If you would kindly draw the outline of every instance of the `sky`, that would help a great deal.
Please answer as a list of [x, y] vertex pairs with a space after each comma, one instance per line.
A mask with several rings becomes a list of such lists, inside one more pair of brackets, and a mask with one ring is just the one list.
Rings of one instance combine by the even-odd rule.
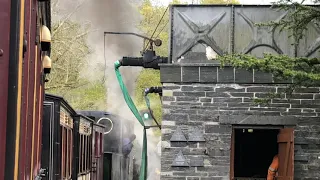
[[[240, 2], [240, 4], [270, 4], [270, 2], [278, 1], [276, 0], [239, 0]], [[161, 0], [161, 3], [164, 5], [168, 5], [172, 0]], [[182, 0], [191, 4], [192, 2], [192, 0]], [[311, 0], [306, 0], [306, 3], [310, 3], [313, 1]], [[193, 2], [195, 2], [198, 0], [193, 0]]]

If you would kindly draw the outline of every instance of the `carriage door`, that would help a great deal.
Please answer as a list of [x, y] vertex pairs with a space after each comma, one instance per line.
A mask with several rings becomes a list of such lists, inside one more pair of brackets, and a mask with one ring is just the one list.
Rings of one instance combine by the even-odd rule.
[[54, 127], [54, 113], [53, 115], [54, 109], [54, 103], [52, 102], [46, 102], [45, 100], [44, 104], [42, 122], [43, 120], [42, 127], [42, 135], [41, 164], [42, 168], [46, 169], [46, 173], [44, 178], [43, 176], [43, 179], [51, 179], [54, 177], [53, 164], [54, 140], [53, 135], [55, 134], [53, 133]]
[[292, 128], [284, 128], [286, 129], [281, 129], [278, 135], [279, 153], [279, 167], [277, 180], [293, 180], [294, 174], [294, 129]]
[[96, 128], [98, 127], [94, 126], [93, 137], [93, 141], [94, 145], [92, 146], [94, 147], [93, 151], [94, 149], [93, 153], [94, 151], [92, 166], [92, 180], [97, 180], [98, 178], [98, 170], [99, 166], [98, 162], [99, 154], [100, 153], [99, 150], [100, 143], [99, 138], [99, 133], [98, 133]]

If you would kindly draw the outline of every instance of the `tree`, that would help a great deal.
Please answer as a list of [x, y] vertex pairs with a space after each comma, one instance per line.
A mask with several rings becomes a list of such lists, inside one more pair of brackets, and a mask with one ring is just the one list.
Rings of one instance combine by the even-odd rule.
[[[279, 55], [265, 54], [263, 58], [258, 58], [251, 55], [241, 54], [233, 54], [231, 55], [226, 55], [219, 58], [223, 65], [227, 63], [236, 67], [249, 69], [253, 69], [265, 72], [271, 73], [278, 79], [287, 80], [292, 78], [295, 82], [287, 87], [287, 93], [292, 93], [296, 87], [306, 86], [304, 87], [315, 86], [320, 86], [320, 61], [318, 57], [314, 58], [296, 57], [290, 57], [286, 55]], [[260, 26], [265, 26], [278, 27], [282, 30], [287, 29], [285, 30], [291, 31], [295, 40], [295, 44], [298, 44], [299, 42], [304, 36], [309, 24], [314, 23], [319, 27], [320, 14], [320, 10], [318, 7], [314, 7], [303, 5], [303, 1], [299, 3], [293, 3], [289, 0], [281, 0], [274, 4], [274, 8], [285, 10], [288, 10], [287, 18], [283, 19], [278, 22], [269, 22], [256, 24]], [[277, 95], [275, 94], [271, 95], [269, 99]], [[316, 0], [315, 3], [320, 2], [319, 0]]]
[[86, 57], [89, 55], [90, 51], [86, 41], [87, 39], [88, 32], [87, 28], [80, 27], [82, 26], [76, 23], [69, 20], [66, 20], [62, 22], [54, 22], [52, 28], [52, 53], [51, 58], [54, 63], [54, 67], [51, 74], [49, 76], [50, 81], [47, 84], [46, 90], [58, 89], [57, 88], [68, 90], [79, 87], [85, 83], [80, 77], [80, 72], [82, 67], [86, 65]]
[[71, 17], [81, 6], [83, 2], [78, 4], [71, 12], [64, 14], [59, 11], [59, 0], [54, 0], [52, 3], [52, 20], [53, 18], [51, 33], [52, 31], [52, 40], [51, 57], [53, 64], [51, 73], [48, 77], [49, 81], [46, 85], [46, 91], [50, 93], [62, 96], [76, 109], [105, 109], [106, 95], [106, 89], [103, 83], [97, 81], [93, 81], [81, 76], [82, 71], [87, 65], [88, 57], [92, 51], [89, 46], [87, 41], [90, 30], [90, 23], [82, 23], [82, 24], [72, 21]]

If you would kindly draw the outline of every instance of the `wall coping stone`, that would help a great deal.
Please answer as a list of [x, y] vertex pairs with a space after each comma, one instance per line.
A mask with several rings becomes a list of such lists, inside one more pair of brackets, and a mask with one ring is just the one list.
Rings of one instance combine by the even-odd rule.
[[160, 64], [160, 78], [162, 83], [221, 83], [226, 84], [230, 83], [243, 84], [291, 84], [293, 80], [284, 80], [280, 81], [275, 79], [271, 73], [267, 73], [255, 70], [248, 70], [239, 68], [235, 68], [231, 66], [225, 66], [221, 68], [220, 64], [214, 63], [185, 63], [181, 64]]

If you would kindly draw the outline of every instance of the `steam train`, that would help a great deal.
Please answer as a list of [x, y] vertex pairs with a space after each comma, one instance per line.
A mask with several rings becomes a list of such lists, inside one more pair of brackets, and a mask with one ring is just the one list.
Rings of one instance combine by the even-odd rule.
[[[117, 115], [102, 111], [76, 111], [61, 97], [49, 94], [46, 94], [44, 104], [42, 134], [42, 153], [41, 155], [42, 179], [50, 179], [54, 180], [58, 179], [89, 180], [127, 180], [129, 176], [130, 153], [132, 148], [132, 143], [134, 135], [132, 131], [133, 124]], [[125, 139], [130, 139], [130, 141], [122, 141]], [[123, 142], [127, 142], [125, 145]]]
[[[129, 174], [126, 168], [128, 163], [121, 163], [129, 160], [122, 147], [115, 147], [122, 139], [107, 138], [113, 134], [104, 134], [108, 127], [102, 125], [97, 122], [100, 118], [95, 115], [88, 117], [85, 112], [76, 112], [63, 98], [45, 93], [46, 76], [50, 73], [51, 67], [50, 51], [51, 45], [51, 9], [49, 0], [1, 0], [0, 5], [0, 107], [0, 180], [37, 179], [113, 179], [120, 180], [125, 178]], [[123, 137], [133, 133], [120, 131], [118, 121], [119, 117], [115, 116], [110, 118], [113, 122], [113, 130], [116, 136]], [[104, 116], [113, 116], [104, 112]]]

